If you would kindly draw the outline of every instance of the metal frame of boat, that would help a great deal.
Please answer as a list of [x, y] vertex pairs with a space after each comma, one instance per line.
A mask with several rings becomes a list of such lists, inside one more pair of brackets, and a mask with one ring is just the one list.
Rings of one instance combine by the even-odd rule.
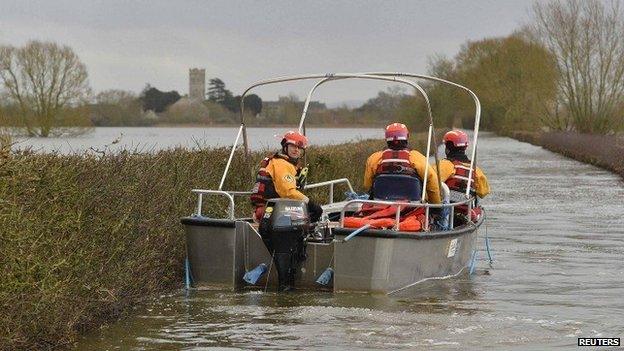
[[[296, 277], [297, 288], [342, 291], [362, 291], [392, 294], [405, 290], [427, 280], [455, 277], [475, 265], [477, 231], [483, 221], [483, 215], [476, 222], [468, 221], [456, 227], [452, 221], [455, 208], [460, 205], [467, 205], [470, 211], [475, 203], [467, 188], [464, 201], [448, 204], [426, 204], [424, 190], [420, 202], [393, 202], [373, 200], [355, 200], [333, 203], [335, 185], [344, 184], [353, 192], [349, 179], [343, 178], [307, 185], [306, 189], [329, 187], [329, 203], [322, 206], [325, 214], [340, 214], [340, 221], [327, 223], [335, 238], [332, 242], [307, 241], [307, 257]], [[242, 279], [245, 273], [263, 264], [268, 267], [268, 272], [253, 285], [266, 288], [277, 285], [277, 275], [272, 263], [272, 258], [258, 231], [258, 226], [249, 218], [235, 218], [235, 198], [244, 196], [246, 202], [251, 192], [222, 190], [236, 149], [242, 135], [245, 154], [249, 153], [244, 114], [244, 97], [254, 88], [265, 85], [294, 81], [316, 79], [316, 83], [309, 92], [305, 101], [299, 125], [299, 131], [305, 133], [305, 121], [312, 95], [318, 87], [328, 82], [347, 79], [364, 79], [402, 83], [411, 87], [424, 98], [427, 108], [429, 123], [426, 156], [431, 155], [432, 144], [436, 145], [432, 114], [428, 97], [422, 86], [412, 79], [420, 79], [449, 85], [465, 90], [475, 101], [475, 121], [469, 178], [472, 180], [476, 157], [481, 108], [477, 96], [464, 86], [442, 79], [425, 75], [393, 72], [317, 74], [276, 78], [255, 83], [245, 90], [241, 98], [241, 122], [218, 188], [214, 190], [192, 189], [198, 198], [195, 214], [181, 219], [186, 231], [187, 254], [186, 269], [186, 286], [198, 288], [222, 287], [236, 289], [251, 286]], [[393, 228], [380, 230], [366, 228], [354, 229], [342, 227], [345, 214], [365, 203], [395, 206], [399, 207]], [[400, 208], [421, 207], [425, 209], [425, 228], [429, 227], [429, 208], [450, 207], [450, 230], [440, 231], [402, 232], [398, 230]], [[202, 216], [203, 196], [222, 196], [228, 200], [228, 216], [224, 218], [210, 218]], [[316, 280], [330, 267], [334, 278], [322, 285]], [[426, 190], [427, 175], [430, 167], [427, 163], [423, 185]], [[434, 159], [438, 163], [437, 152]]]

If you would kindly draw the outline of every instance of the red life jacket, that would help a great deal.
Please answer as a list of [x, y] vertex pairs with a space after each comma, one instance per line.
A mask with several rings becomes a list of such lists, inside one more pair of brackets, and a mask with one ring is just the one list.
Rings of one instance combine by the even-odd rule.
[[406, 149], [399, 150], [385, 149], [382, 154], [381, 160], [378, 165], [376, 170], [375, 175], [382, 174], [400, 174], [418, 177], [418, 173], [413, 167], [410, 161], [410, 151]]
[[[469, 175], [470, 169], [470, 164], [461, 162], [461, 161], [454, 160], [450, 162], [452, 162], [454, 166], [455, 171], [453, 175], [448, 178], [445, 183], [449, 187], [451, 200], [454, 201], [462, 201], [466, 199], [465, 195], [468, 184]], [[470, 189], [469, 193], [472, 197], [476, 194], [475, 181], [475, 174], [474, 169], [472, 173], [472, 177], [470, 180]]]
[[260, 162], [260, 168], [256, 176], [256, 181], [251, 193], [250, 198], [252, 204], [257, 207], [265, 205], [267, 200], [273, 198], [279, 197], [275, 189], [272, 178], [266, 168], [269, 164], [272, 159], [279, 156], [278, 154], [274, 154], [266, 157]]
[[260, 168], [256, 176], [256, 182], [253, 188], [250, 198], [252, 204], [257, 207], [263, 207], [266, 203], [268, 199], [276, 198], [280, 197], [275, 188], [272, 177], [266, 169], [273, 158], [281, 158], [290, 162], [287, 156], [277, 153], [264, 158], [260, 163]]

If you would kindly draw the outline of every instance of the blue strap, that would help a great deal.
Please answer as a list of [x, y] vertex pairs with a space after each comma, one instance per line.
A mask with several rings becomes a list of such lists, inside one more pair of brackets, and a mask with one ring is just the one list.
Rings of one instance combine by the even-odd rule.
[[344, 242], [348, 241], [349, 240], [367, 229], [370, 228], [371, 225], [370, 224], [366, 224], [353, 232], [347, 236], [344, 240]]
[[[487, 221], [486, 223], [487, 218], [484, 218], [485, 230], [485, 241], [487, 256], [488, 254], [489, 265], [492, 266], [493, 261], [494, 261], [492, 253], [490, 240], [488, 234]], [[484, 213], [484, 217], [486, 215], [485, 211]]]
[[489, 236], [488, 238], [486, 233], [485, 241], [486, 247], [486, 251], [487, 253], [490, 266], [491, 266], [494, 260], [493, 259], [492, 253], [490, 247], [490, 241]]
[[477, 257], [478, 253], [476, 249], [474, 249], [472, 253], [471, 259], [469, 267], [469, 274], [471, 275], [474, 273], [476, 266]]
[[188, 255], [185, 260], [185, 286], [186, 290], [189, 290], [191, 286], [191, 282], [190, 263], [188, 257]]

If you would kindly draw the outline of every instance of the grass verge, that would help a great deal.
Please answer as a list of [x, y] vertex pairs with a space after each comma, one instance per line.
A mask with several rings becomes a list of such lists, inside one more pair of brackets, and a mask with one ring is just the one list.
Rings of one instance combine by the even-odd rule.
[[512, 132], [508, 135], [515, 139], [533, 144], [582, 162], [588, 163], [608, 170], [618, 174], [624, 178], [624, 137], [615, 135], [608, 136], [600, 135], [581, 134], [570, 132], [548, 132], [544, 133], [534, 132]]

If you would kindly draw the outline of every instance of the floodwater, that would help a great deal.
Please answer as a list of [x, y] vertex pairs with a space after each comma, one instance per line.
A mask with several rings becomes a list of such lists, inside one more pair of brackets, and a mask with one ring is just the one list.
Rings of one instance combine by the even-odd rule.
[[129, 318], [85, 336], [76, 346], [82, 350], [202, 350], [211, 348], [230, 349], [335, 349], [513, 350], [576, 349], [578, 337], [624, 337], [624, 182], [617, 176], [589, 165], [583, 164], [528, 144], [501, 137], [485, 134], [480, 138], [479, 161], [489, 178], [493, 193], [483, 201], [488, 217], [480, 232], [481, 238], [487, 233], [491, 239], [494, 257], [493, 267], [489, 266], [482, 251], [475, 275], [425, 283], [400, 296], [363, 294], [301, 293], [281, 294], [266, 292], [195, 291], [186, 296], [183, 291], [154, 299], [137, 308]]
[[[210, 146], [215, 147], [231, 147], [236, 139], [238, 128], [228, 127], [96, 127], [92, 132], [82, 135], [58, 138], [34, 138], [16, 137], [16, 149], [32, 148], [33, 150], [45, 152], [56, 151], [66, 154], [99, 151], [114, 152], [120, 150], [133, 150], [151, 152], [180, 146], [190, 148]], [[325, 145], [372, 138], [379, 139], [383, 137], [383, 128], [313, 128], [308, 127], [306, 133], [312, 145]], [[247, 128], [248, 139], [250, 148], [256, 150], [267, 148], [275, 148], [288, 128]], [[239, 146], [243, 141], [242, 135], [239, 140]]]

